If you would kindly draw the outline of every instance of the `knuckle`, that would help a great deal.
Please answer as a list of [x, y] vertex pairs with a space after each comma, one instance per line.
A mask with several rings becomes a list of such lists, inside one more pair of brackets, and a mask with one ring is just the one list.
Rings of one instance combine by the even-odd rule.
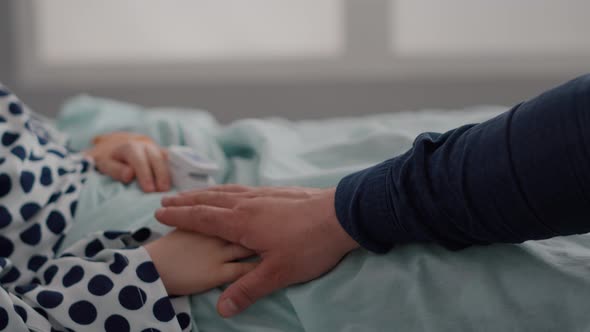
[[273, 263], [270, 267], [266, 269], [265, 273], [264, 278], [269, 284], [274, 286], [274, 288], [280, 288], [287, 285], [289, 283], [289, 279], [293, 272], [288, 264]]
[[281, 269], [277, 269], [273, 271], [268, 273], [267, 278], [269, 284], [273, 285], [276, 287], [280, 287], [280, 285], [283, 285], [286, 281], [286, 276], [287, 274]]
[[120, 145], [119, 149], [123, 151], [128, 151], [132, 150], [133, 146], [131, 142], [127, 141]]
[[239, 234], [236, 224], [225, 222], [223, 222], [218, 225], [219, 230], [220, 228], [220, 233], [225, 235], [225, 236], [229, 238], [234, 239], [236, 238], [237, 234]]
[[190, 211], [189, 211], [191, 215], [194, 215], [199, 217], [203, 217], [203, 214], [204, 216], [206, 210], [204, 206], [200, 205], [195, 205], [190, 207]]
[[234, 212], [244, 218], [245, 217], [252, 214], [254, 211], [252, 205], [246, 200], [238, 200], [232, 209]]
[[247, 286], [242, 283], [237, 283], [239, 284], [236, 284], [237, 291], [241, 296], [242, 300], [247, 304], [251, 304], [255, 302], [255, 297], [251, 288]]

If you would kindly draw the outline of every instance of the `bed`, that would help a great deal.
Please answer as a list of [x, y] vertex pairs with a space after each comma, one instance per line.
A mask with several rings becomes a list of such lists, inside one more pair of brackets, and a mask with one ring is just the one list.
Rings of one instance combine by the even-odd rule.
[[[507, 244], [468, 248], [459, 252], [451, 252], [435, 245], [410, 245], [396, 248], [386, 255], [378, 255], [362, 250], [353, 251], [331, 272], [313, 281], [279, 291], [260, 301], [245, 312], [232, 319], [222, 319], [215, 313], [215, 304], [223, 287], [191, 297], [194, 325], [198, 331], [471, 331], [586, 331], [590, 329], [590, 317], [586, 306], [590, 297], [590, 236], [580, 235], [514, 245]], [[180, 144], [190, 146], [218, 162], [222, 170], [215, 180], [219, 183], [231, 182], [252, 185], [296, 185], [322, 187], [335, 185], [341, 177], [405, 151], [410, 147], [415, 136], [423, 131], [443, 131], [462, 124], [486, 120], [505, 110], [505, 107], [485, 106], [453, 111], [430, 110], [374, 115], [362, 117], [293, 122], [283, 119], [245, 119], [221, 126], [210, 113], [197, 110], [167, 109], [145, 109], [136, 105], [81, 95], [68, 101], [57, 119], [57, 126], [70, 135], [75, 148], [85, 148], [95, 134], [116, 130], [131, 130], [152, 136], [162, 145]], [[112, 182], [113, 195], [100, 198], [100, 211], [94, 206], [83, 207], [79, 213], [80, 225], [92, 225], [72, 228], [72, 241], [109, 223], [113, 226], [135, 228], [142, 224], [156, 225], [151, 213], [160, 196], [154, 193], [145, 204], [129, 209], [124, 208], [140, 194], [139, 189], [123, 191]]]

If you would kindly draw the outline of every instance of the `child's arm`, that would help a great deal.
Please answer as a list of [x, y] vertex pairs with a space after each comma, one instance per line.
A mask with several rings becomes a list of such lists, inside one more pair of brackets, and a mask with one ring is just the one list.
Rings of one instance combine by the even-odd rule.
[[[37, 271], [32, 281], [16, 285], [4, 282], [16, 271], [9, 266], [1, 267], [0, 271], [3, 275], [0, 291], [0, 331], [99, 331], [110, 330], [116, 327], [131, 331], [155, 330], [166, 331], [186, 331], [190, 328], [189, 312], [188, 304], [181, 304], [182, 298], [170, 298], [146, 250], [142, 247], [134, 249], [105, 249], [95, 252], [103, 245], [107, 246], [113, 244], [102, 238], [98, 238], [89, 243], [82, 243], [75, 251], [87, 251], [88, 257], [69, 256], [51, 259]], [[31, 263], [29, 268], [35, 268], [35, 264]]]
[[[81, 241], [71, 247], [59, 258], [50, 259], [35, 274], [32, 282], [17, 285], [6, 283], [14, 272], [8, 260], [0, 259], [1, 286], [0, 291], [0, 331], [42, 331], [70, 329], [76, 331], [103, 331], [107, 327], [127, 327], [129, 331], [157, 330], [166, 331], [186, 331], [191, 327], [187, 304], [178, 306], [173, 303], [183, 298], [169, 298], [169, 295], [182, 295], [199, 292], [233, 281], [254, 268], [256, 263], [234, 261], [253, 255], [251, 251], [216, 238], [179, 231], [174, 231], [141, 247], [130, 250], [127, 246], [150, 240], [149, 231], [145, 228], [132, 234], [127, 232], [106, 232], [88, 240]], [[35, 269], [35, 265], [29, 262], [29, 269]]]
[[166, 150], [157, 145], [153, 140], [146, 136], [132, 133], [122, 132], [116, 132], [98, 136], [93, 141], [93, 147], [83, 153], [93, 159], [99, 171], [123, 183], [128, 183], [135, 179], [137, 179], [139, 185], [144, 192], [165, 191], [169, 191], [171, 181], [168, 167]]
[[184, 295], [202, 292], [217, 286], [234, 281], [256, 267], [257, 262], [236, 262], [236, 260], [253, 256], [254, 252], [241, 246], [227, 242], [218, 238], [206, 236], [198, 233], [176, 230], [146, 245], [145, 248], [151, 257], [165, 287], [170, 295]]

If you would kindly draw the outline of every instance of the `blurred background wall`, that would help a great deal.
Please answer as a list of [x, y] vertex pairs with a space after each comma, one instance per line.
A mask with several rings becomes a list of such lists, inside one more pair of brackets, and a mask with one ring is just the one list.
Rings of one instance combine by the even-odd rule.
[[[590, 3], [580, 0], [559, 1], [545, 0], [499, 1], [477, 0], [363, 0], [322, 0], [297, 2], [265, 0], [254, 1], [249, 8], [238, 7], [236, 1], [155, 1], [153, 6], [187, 6], [186, 9], [147, 8], [149, 1], [11, 0], [0, 2], [0, 79], [38, 112], [53, 115], [68, 96], [84, 93], [123, 100], [149, 106], [181, 106], [210, 110], [222, 123], [245, 117], [281, 116], [292, 119], [316, 118], [431, 108], [456, 108], [481, 104], [512, 105], [558, 83], [589, 70], [590, 46], [586, 36], [590, 26], [582, 16], [590, 11]], [[170, 50], [155, 49], [144, 57], [137, 53], [159, 44], [145, 35], [145, 40], [132, 34], [171, 28], [186, 44], [160, 39]], [[262, 20], [257, 24], [239, 21], [243, 15]], [[198, 11], [199, 2], [212, 8], [210, 14]], [[272, 26], [286, 39], [271, 38]], [[263, 36], [272, 40], [255, 39], [257, 34]], [[110, 42], [117, 45], [109, 52]]]

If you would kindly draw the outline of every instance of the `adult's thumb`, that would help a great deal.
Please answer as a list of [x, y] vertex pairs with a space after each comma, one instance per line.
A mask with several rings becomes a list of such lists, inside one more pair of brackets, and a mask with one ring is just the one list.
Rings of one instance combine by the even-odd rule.
[[256, 268], [239, 279], [228, 287], [221, 295], [217, 304], [217, 309], [220, 315], [226, 318], [231, 317], [241, 312], [261, 298], [284, 286], [283, 281], [276, 277], [280, 275], [272, 265], [263, 260]]

